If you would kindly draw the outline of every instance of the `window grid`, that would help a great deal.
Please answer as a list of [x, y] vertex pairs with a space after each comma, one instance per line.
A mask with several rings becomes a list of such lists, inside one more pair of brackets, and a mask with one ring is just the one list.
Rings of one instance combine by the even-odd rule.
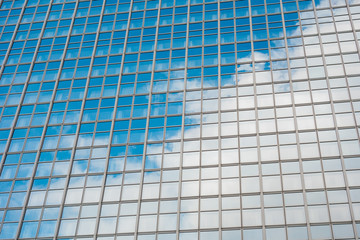
[[[359, 115], [358, 88], [359, 36], [355, 0], [343, 3], [333, 1], [319, 6], [320, 1], [220, 1], [133, 1], [118, 3], [114, 1], [65, 2], [54, 0], [46, 14], [47, 20], [41, 28], [42, 40], [37, 42], [29, 35], [38, 33], [36, 28], [30, 30], [26, 24], [36, 25], [38, 20], [32, 18], [32, 9], [44, 9], [46, 1], [10, 1], [3, 1], [1, 9], [22, 6], [22, 21], [16, 25], [26, 40], [13, 36], [2, 73], [2, 97], [5, 106], [2, 115], [1, 148], [4, 152], [1, 183], [5, 190], [1, 193], [7, 201], [2, 204], [2, 229], [14, 229], [16, 222], [23, 222], [17, 229], [16, 237], [23, 239], [30, 236], [42, 239], [53, 236], [43, 229], [55, 227], [54, 233], [62, 239], [73, 235], [78, 239], [96, 236], [100, 239], [135, 239], [234, 239], [270, 239], [274, 236], [291, 239], [295, 237], [314, 238], [358, 239], [359, 224], [357, 210], [359, 206], [356, 180], [359, 167], [355, 163], [359, 153], [357, 124]], [[15, 202], [15, 198], [23, 198], [26, 204]], [[13, 127], [9, 127], [10, 118], [15, 118]], [[101, 21], [98, 25], [93, 23], [97, 18]], [[26, 232], [33, 228], [38, 232]]]

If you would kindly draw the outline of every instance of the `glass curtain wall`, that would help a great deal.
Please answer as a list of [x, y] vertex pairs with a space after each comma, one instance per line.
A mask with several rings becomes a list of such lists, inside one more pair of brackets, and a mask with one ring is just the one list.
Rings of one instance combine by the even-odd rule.
[[0, 239], [190, 240], [253, 240], [360, 239], [360, 152], [359, 137], [360, 115], [360, 0], [95, 0], [91, 1], [57, 0], [1, 0], [0, 12]]

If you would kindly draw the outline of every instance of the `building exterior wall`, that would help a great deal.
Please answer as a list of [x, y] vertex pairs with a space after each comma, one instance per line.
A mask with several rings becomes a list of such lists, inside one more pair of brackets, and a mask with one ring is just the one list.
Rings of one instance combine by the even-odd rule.
[[360, 239], [360, 154], [359, 135], [360, 113], [360, 0], [222, 0], [117, 0], [98, 1], [48, 0], [2, 0], [0, 10], [0, 219], [0, 239], [194, 240], [242, 240]]

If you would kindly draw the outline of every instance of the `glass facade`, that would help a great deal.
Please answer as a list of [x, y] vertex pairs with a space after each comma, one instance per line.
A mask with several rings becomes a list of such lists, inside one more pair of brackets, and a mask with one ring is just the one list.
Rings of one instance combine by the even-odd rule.
[[194, 240], [251, 240], [360, 239], [360, 152], [359, 137], [360, 115], [360, 0], [104, 0], [84, 1], [62, 0], [2, 0], [0, 10], [0, 174], [0, 239]]

